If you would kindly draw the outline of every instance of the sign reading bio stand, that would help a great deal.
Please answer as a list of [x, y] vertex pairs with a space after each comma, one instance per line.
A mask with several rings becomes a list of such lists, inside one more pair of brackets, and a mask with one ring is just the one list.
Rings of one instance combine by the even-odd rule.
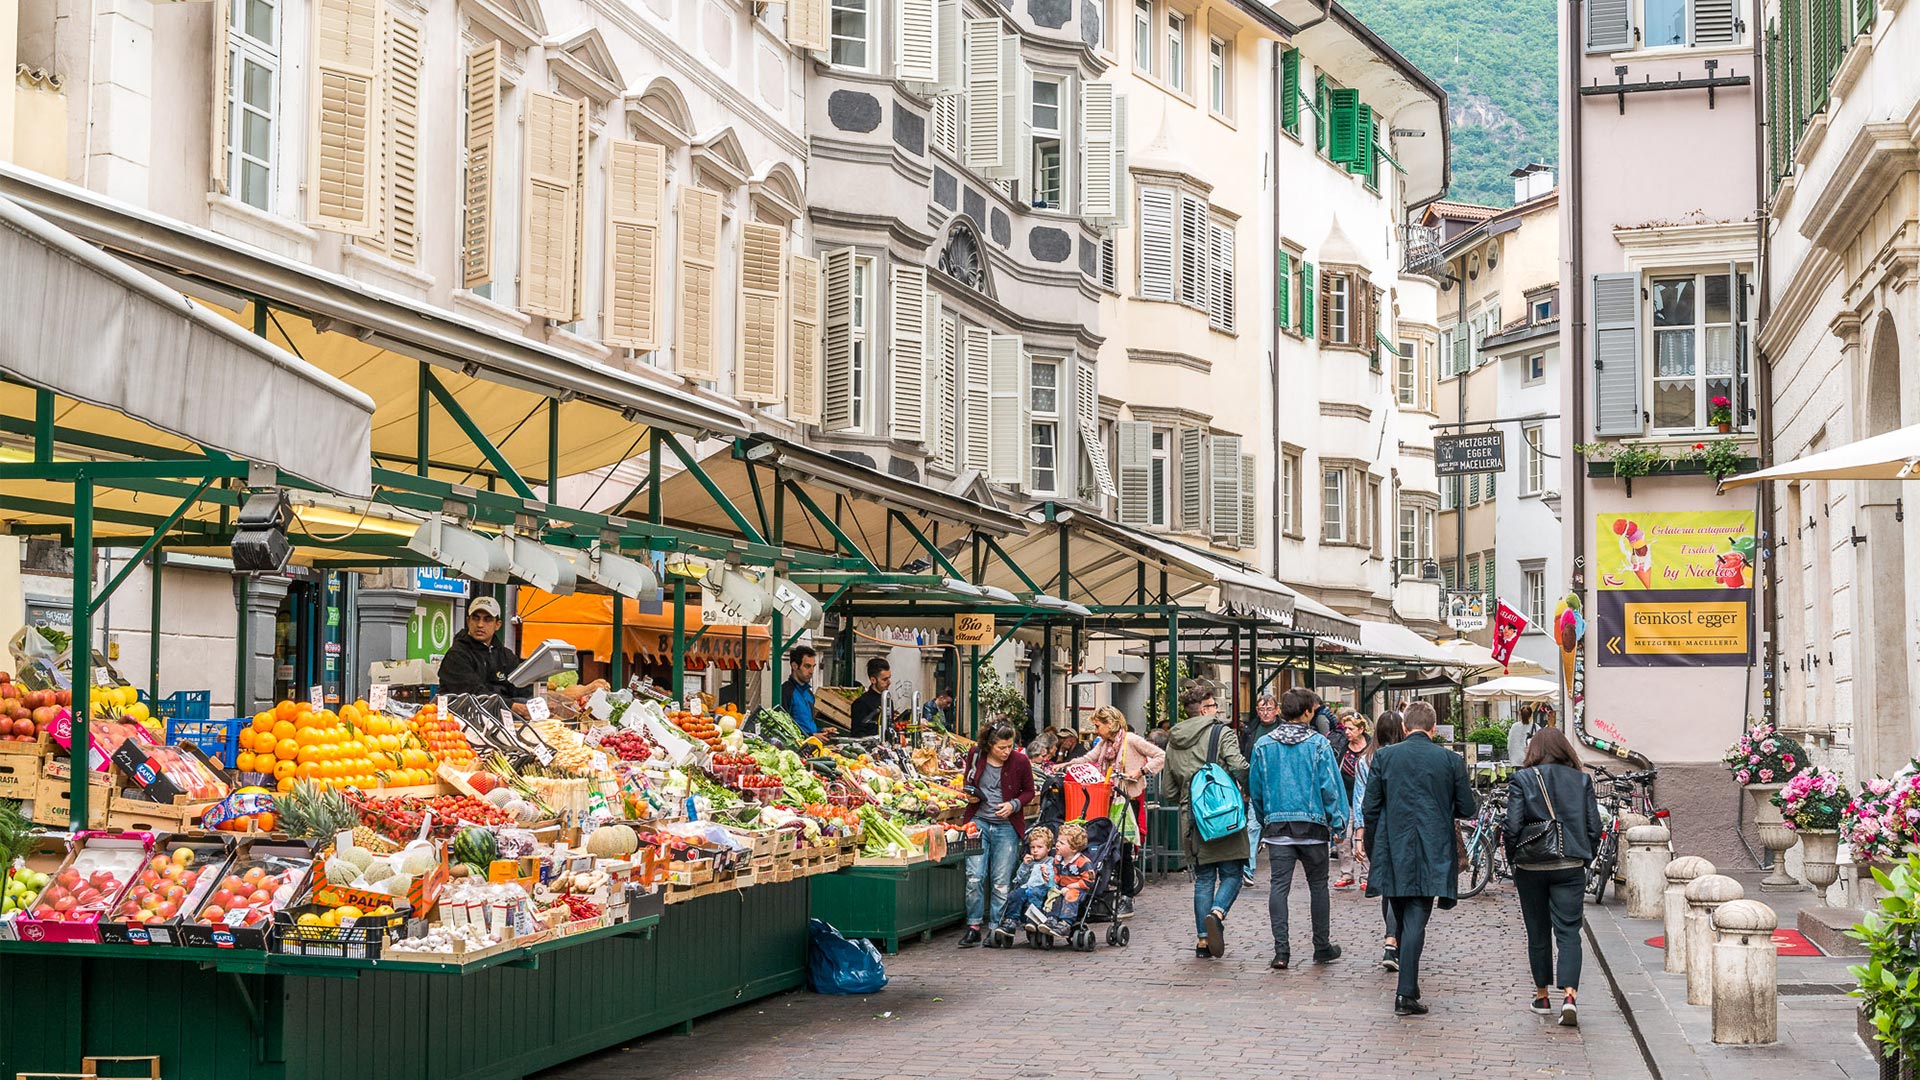
[[995, 617], [990, 614], [957, 614], [954, 618], [954, 644], [959, 647], [978, 646], [992, 646], [995, 635]]
[[1753, 582], [1757, 556], [1754, 511], [1729, 511], [1604, 513], [1596, 516], [1594, 556], [1598, 658], [1601, 666], [1743, 666], [1751, 655]]
[[1445, 435], [1435, 437], [1436, 475], [1451, 476], [1478, 473], [1496, 473], [1504, 471], [1506, 464], [1503, 432], [1494, 431], [1482, 433]]

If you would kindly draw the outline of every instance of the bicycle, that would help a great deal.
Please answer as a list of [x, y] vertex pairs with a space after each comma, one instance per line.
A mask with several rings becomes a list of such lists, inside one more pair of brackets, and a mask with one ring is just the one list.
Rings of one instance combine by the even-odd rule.
[[1620, 816], [1630, 812], [1656, 822], [1664, 822], [1670, 815], [1666, 809], [1656, 807], [1652, 800], [1652, 786], [1658, 771], [1652, 769], [1615, 775], [1601, 766], [1593, 766], [1596, 784], [1606, 783], [1607, 789], [1599, 797], [1603, 826], [1601, 840], [1586, 870], [1585, 890], [1596, 904], [1602, 903], [1609, 882], [1624, 882], [1619, 873]]
[[1493, 881], [1500, 878], [1512, 879], [1512, 869], [1508, 863], [1503, 837], [1506, 809], [1507, 789], [1503, 786], [1488, 791], [1482, 799], [1480, 808], [1465, 839], [1467, 866], [1458, 873], [1457, 894], [1462, 900], [1479, 894]]

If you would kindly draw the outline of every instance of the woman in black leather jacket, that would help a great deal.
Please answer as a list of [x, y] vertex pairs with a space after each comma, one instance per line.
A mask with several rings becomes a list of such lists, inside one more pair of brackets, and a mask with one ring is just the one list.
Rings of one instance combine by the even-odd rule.
[[[1556, 946], [1558, 953], [1558, 984], [1564, 996], [1558, 1015], [1561, 1026], [1578, 1026], [1576, 996], [1582, 961], [1581, 941], [1586, 863], [1591, 861], [1603, 829], [1594, 786], [1565, 735], [1558, 728], [1542, 728], [1528, 741], [1525, 761], [1509, 782], [1506, 825], [1504, 834], [1526, 929], [1529, 959], [1536, 989], [1531, 1004], [1532, 1012], [1549, 1015]], [[1563, 858], [1527, 863], [1516, 857], [1516, 846], [1527, 826], [1557, 818], [1561, 825]]]

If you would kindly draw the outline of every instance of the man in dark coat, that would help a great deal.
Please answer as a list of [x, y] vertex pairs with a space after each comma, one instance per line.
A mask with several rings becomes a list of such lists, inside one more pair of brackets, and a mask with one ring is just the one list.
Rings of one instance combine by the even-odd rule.
[[1399, 978], [1394, 1011], [1400, 1016], [1421, 1015], [1430, 1010], [1420, 999], [1418, 973], [1427, 922], [1437, 899], [1443, 908], [1452, 907], [1457, 895], [1455, 820], [1474, 817], [1478, 806], [1462, 757], [1432, 741], [1436, 718], [1431, 705], [1417, 701], [1405, 711], [1406, 738], [1398, 744], [1378, 749], [1373, 758], [1362, 808], [1370, 870], [1367, 895], [1387, 897], [1400, 927], [1398, 943]]
[[472, 601], [468, 609], [465, 629], [455, 636], [439, 667], [440, 692], [444, 694], [496, 694], [512, 704], [515, 712], [525, 713], [524, 700], [531, 696], [531, 690], [508, 683], [507, 678], [520, 661], [497, 637], [502, 618], [498, 602], [492, 596], [481, 596]]

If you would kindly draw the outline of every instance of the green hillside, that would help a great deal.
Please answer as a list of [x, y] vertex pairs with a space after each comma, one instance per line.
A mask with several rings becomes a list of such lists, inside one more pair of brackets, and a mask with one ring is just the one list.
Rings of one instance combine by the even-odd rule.
[[1447, 90], [1451, 117], [1453, 180], [1450, 199], [1504, 206], [1512, 203], [1511, 170], [1530, 161], [1557, 164], [1556, 10], [1549, 0], [1345, 0], [1349, 9]]

